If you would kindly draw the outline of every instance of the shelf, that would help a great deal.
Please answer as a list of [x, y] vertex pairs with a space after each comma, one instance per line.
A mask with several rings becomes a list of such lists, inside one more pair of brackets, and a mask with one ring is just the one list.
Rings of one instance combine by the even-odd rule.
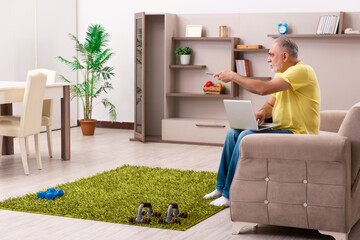
[[206, 68], [206, 65], [170, 65], [169, 67], [172, 69], [199, 69]]
[[[292, 38], [360, 38], [360, 34], [285, 34], [285, 36]], [[266, 36], [273, 38], [277, 38], [281, 36], [283, 36], [279, 34], [269, 34]]]
[[263, 48], [259, 49], [240, 49], [234, 48], [233, 51], [236, 52], [267, 52], [270, 50], [268, 49]]
[[179, 41], [231, 41], [236, 38], [229, 37], [223, 38], [225, 37], [173, 37], [172, 40]]
[[166, 96], [169, 97], [188, 97], [205, 98], [218, 98], [222, 99], [227, 98], [234, 98], [229, 94], [223, 94], [215, 95], [200, 93], [166, 93]]

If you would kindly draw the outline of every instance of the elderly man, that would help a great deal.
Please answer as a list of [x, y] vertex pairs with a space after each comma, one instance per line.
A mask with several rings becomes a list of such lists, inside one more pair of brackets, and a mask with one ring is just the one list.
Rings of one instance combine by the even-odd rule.
[[204, 196], [205, 199], [220, 197], [210, 203], [216, 206], [229, 206], [229, 191], [239, 157], [239, 146], [241, 141], [245, 135], [259, 133], [288, 134], [318, 134], [319, 130], [320, 94], [317, 78], [313, 69], [298, 59], [298, 47], [294, 41], [284, 36], [275, 40], [270, 48], [267, 61], [275, 75], [271, 81], [265, 82], [244, 77], [227, 69], [213, 75], [225, 83], [233, 81], [245, 89], [253, 93], [261, 95], [270, 95], [264, 106], [255, 114], [258, 122], [262, 123], [264, 119], [272, 117], [273, 121], [281, 125], [273, 129], [261, 131], [230, 129], [227, 134], [223, 149], [222, 155], [217, 177], [217, 183], [214, 191]]

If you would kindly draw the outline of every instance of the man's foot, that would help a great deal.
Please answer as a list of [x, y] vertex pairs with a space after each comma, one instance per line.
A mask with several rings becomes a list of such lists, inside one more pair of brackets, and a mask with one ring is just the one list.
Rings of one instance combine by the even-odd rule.
[[222, 196], [221, 197], [215, 200], [210, 203], [211, 205], [218, 206], [229, 207], [229, 199]]
[[222, 195], [222, 191], [221, 191], [217, 189], [214, 190], [214, 191], [208, 194], [207, 194], [202, 198], [207, 199], [218, 197], [220, 197]]

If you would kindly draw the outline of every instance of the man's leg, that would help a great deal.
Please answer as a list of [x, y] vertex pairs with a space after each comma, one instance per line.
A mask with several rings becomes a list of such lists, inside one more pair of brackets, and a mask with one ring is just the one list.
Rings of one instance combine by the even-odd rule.
[[246, 136], [250, 134], [266, 133], [279, 134], [292, 134], [292, 132], [288, 130], [267, 130], [261, 131], [245, 130], [243, 131], [242, 131], [238, 137], [234, 151], [234, 152], [230, 160], [230, 162], [226, 176], [226, 180], [224, 186], [222, 190], [222, 197], [219, 198], [210, 203], [211, 204], [217, 206], [229, 206], [229, 192], [230, 188], [235, 172], [238, 160], [240, 155], [239, 146], [242, 139]]
[[227, 175], [232, 156], [234, 153], [238, 152], [238, 147], [237, 141], [239, 136], [242, 131], [243, 130], [229, 129], [224, 144], [221, 158], [220, 165], [218, 170], [217, 179], [216, 189], [212, 192], [208, 194], [205, 195], [204, 198], [207, 199], [221, 196], [227, 177]]

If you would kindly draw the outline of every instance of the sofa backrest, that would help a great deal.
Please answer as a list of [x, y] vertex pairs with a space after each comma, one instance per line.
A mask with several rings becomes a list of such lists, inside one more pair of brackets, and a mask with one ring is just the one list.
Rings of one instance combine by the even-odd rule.
[[344, 136], [349, 138], [351, 142], [351, 182], [354, 183], [360, 169], [360, 102], [359, 102], [352, 107], [346, 115], [342, 123], [338, 132], [339, 136]]
[[320, 112], [320, 131], [338, 133], [340, 127], [345, 117], [348, 112], [347, 110], [324, 110]]

